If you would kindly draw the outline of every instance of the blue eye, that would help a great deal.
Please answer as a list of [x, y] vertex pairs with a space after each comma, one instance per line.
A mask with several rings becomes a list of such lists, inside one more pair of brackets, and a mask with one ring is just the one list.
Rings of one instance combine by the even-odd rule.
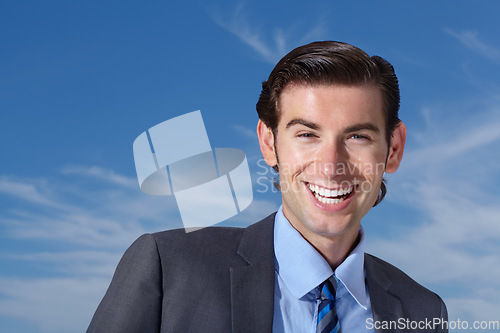
[[365, 135], [358, 134], [354, 134], [350, 136], [350, 138], [358, 140], [371, 140], [371, 138]]

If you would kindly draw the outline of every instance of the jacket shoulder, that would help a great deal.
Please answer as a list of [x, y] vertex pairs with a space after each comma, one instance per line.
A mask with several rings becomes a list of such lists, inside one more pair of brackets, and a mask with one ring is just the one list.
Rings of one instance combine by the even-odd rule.
[[370, 254], [365, 254], [365, 264], [368, 272], [373, 275], [383, 284], [390, 288], [395, 292], [403, 293], [411, 297], [423, 298], [430, 298], [436, 300], [440, 298], [433, 292], [421, 285], [400, 269], [389, 263], [377, 257]]
[[192, 263], [199, 261], [206, 264], [211, 263], [217, 266], [223, 263], [229, 264], [234, 264], [236, 260], [241, 258], [233, 256], [248, 242], [252, 243], [254, 251], [258, 251], [259, 243], [264, 238], [266, 238], [266, 244], [270, 242], [272, 247], [272, 231], [274, 219], [274, 213], [266, 218], [245, 228], [231, 227], [209, 227], [200, 229], [195, 231], [187, 232], [183, 229], [178, 229], [159, 232], [151, 234], [156, 244], [157, 249], [162, 261], [179, 261], [188, 260]]
[[[444, 303], [440, 296], [418, 283], [404, 272], [393, 265], [379, 258], [369, 254], [365, 254], [365, 267], [369, 290], [372, 289], [383, 290], [387, 293], [397, 298], [401, 303], [406, 317], [416, 320], [421, 320], [425, 318], [441, 318], [441, 320], [447, 320], [447, 311]], [[379, 300], [371, 298], [372, 308], [374, 303], [378, 304]], [[374, 295], [370, 290], [370, 298], [376, 296], [381, 297], [380, 293]], [[438, 329], [437, 332], [445, 332]]]

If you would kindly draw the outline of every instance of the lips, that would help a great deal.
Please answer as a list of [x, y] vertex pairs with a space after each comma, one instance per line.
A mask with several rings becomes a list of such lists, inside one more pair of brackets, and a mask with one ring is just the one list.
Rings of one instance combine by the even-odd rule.
[[326, 188], [313, 184], [309, 183], [307, 185], [312, 193], [318, 201], [325, 204], [329, 204], [333, 205], [341, 203], [352, 194], [354, 190], [354, 186], [338, 188], [336, 189], [330, 189]]

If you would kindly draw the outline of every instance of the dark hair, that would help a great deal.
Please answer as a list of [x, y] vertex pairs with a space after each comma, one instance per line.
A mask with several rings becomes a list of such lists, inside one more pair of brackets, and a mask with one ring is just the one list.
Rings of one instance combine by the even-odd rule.
[[[386, 129], [386, 139], [389, 144], [393, 131], [400, 123], [398, 115], [400, 101], [399, 84], [392, 65], [384, 59], [378, 56], [371, 57], [362, 50], [350, 44], [332, 41], [314, 42], [294, 49], [281, 59], [270, 74], [268, 80], [262, 83], [262, 90], [256, 107], [260, 120], [276, 134], [277, 127], [280, 116], [279, 99], [284, 88], [291, 83], [311, 85], [335, 84], [352, 86], [359, 85], [372, 84], [380, 88], [383, 97]], [[374, 206], [381, 202], [387, 191], [386, 186], [383, 180], [381, 187], [381, 192]]]

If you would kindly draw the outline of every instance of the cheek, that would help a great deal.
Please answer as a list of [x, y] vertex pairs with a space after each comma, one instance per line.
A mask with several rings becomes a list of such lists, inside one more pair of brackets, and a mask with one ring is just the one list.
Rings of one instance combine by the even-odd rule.
[[281, 173], [285, 176], [289, 176], [297, 174], [303, 172], [306, 167], [309, 163], [310, 159], [310, 153], [297, 149], [292, 149], [289, 147], [284, 149], [278, 149], [279, 168]]
[[379, 176], [382, 176], [385, 170], [386, 164], [386, 154], [381, 151], [379, 152], [366, 152], [366, 154], [360, 154], [357, 161], [360, 170], [363, 174], [372, 178]]
[[378, 162], [375, 161], [371, 162], [365, 162], [363, 166], [362, 167], [362, 174], [371, 179], [381, 178], [384, 172], [385, 168], [385, 163], [383, 162]]
[[360, 184], [360, 190], [365, 193], [370, 193], [370, 197], [376, 197], [378, 194], [382, 180], [383, 175], [385, 167], [385, 163], [373, 161], [374, 162], [365, 162], [363, 166], [360, 170], [363, 178]]

